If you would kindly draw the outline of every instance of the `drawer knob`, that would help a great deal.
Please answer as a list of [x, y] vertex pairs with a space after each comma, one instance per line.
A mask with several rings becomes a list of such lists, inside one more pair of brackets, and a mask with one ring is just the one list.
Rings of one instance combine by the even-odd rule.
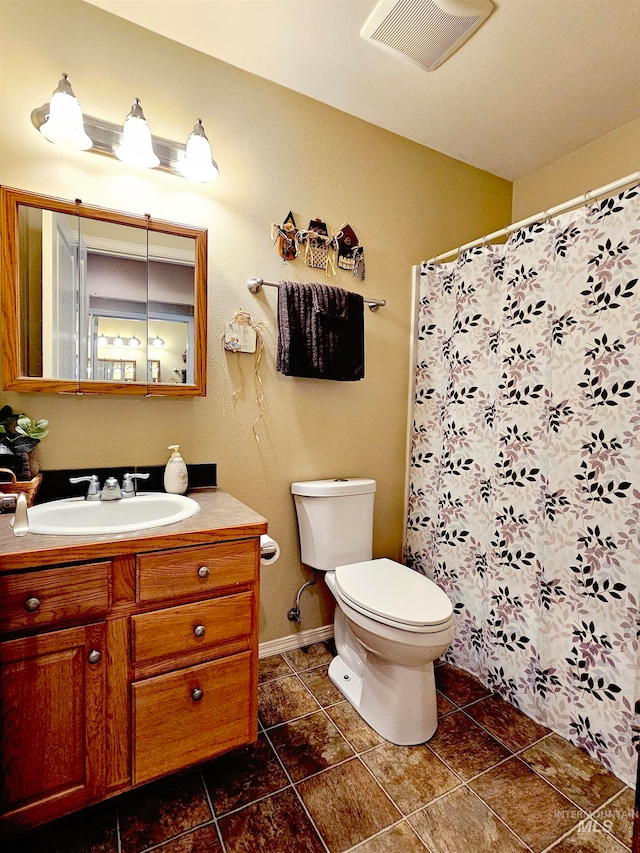
[[198, 570], [198, 576], [201, 578], [206, 578], [209, 576], [210, 572], [209, 568], [205, 566], [201, 566]]
[[100, 652], [94, 649], [89, 653], [88, 658], [88, 662], [93, 665], [94, 665], [100, 662], [102, 656]]
[[29, 612], [35, 612], [39, 610], [41, 602], [37, 597], [30, 597], [26, 599], [24, 605], [24, 609]]
[[197, 687], [192, 690], [192, 691], [191, 695], [194, 702], [196, 702], [200, 701], [203, 697], [204, 693], [202, 689], [198, 687]]
[[197, 625], [194, 629], [194, 633], [195, 637], [203, 637], [205, 634], [206, 629], [204, 625]]

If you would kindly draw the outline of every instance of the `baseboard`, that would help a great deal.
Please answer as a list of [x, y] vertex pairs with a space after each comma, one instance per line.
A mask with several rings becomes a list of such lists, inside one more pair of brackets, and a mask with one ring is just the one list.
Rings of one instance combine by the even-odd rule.
[[259, 658], [263, 658], [289, 651], [306, 646], [332, 638], [334, 633], [333, 625], [327, 625], [317, 628], [311, 629], [270, 641], [259, 644]]

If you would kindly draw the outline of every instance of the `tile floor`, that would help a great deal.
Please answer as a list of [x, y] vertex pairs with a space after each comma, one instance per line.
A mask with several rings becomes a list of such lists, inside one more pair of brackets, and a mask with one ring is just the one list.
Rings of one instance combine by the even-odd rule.
[[257, 744], [228, 754], [195, 769], [149, 785], [25, 835], [3, 848], [8, 853], [213, 853], [436, 853], [552, 853], [624, 853], [631, 849], [633, 791], [586, 754], [517, 711], [467, 673], [444, 663], [436, 668], [440, 724], [435, 737], [426, 745], [398, 748], [379, 737], [357, 715], [327, 678], [331, 652], [323, 643], [260, 661], [259, 710], [261, 729]]

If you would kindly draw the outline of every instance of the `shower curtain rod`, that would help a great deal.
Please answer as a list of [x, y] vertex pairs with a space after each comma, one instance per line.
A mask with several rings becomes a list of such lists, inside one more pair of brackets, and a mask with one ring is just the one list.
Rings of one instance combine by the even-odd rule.
[[510, 225], [476, 240], [429, 259], [426, 263], [437, 263], [451, 256], [458, 255], [467, 249], [486, 244], [502, 236], [506, 236], [522, 228], [548, 218], [582, 204], [586, 204], [590, 200], [598, 196], [610, 193], [626, 185], [640, 180], [640, 171], [639, 171], [606, 185], [537, 214]]
[[[260, 292], [262, 286], [279, 287], [281, 283], [269, 281], [259, 278], [253, 278], [248, 281], [247, 286], [251, 293], [256, 294]], [[386, 306], [386, 300], [382, 299], [382, 300], [366, 298], [363, 297], [363, 301], [368, 305], [369, 309], [373, 312], [377, 311], [378, 308]]]

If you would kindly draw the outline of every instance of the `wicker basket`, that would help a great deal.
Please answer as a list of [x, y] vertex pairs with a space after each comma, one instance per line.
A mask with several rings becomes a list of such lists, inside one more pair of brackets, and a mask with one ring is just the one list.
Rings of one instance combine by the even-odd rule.
[[[17, 494], [24, 491], [26, 497], [28, 506], [32, 505], [39, 487], [42, 481], [42, 474], [38, 474], [32, 479], [28, 481], [17, 481], [15, 474], [12, 470], [5, 468], [0, 468], [0, 492], [7, 494]], [[10, 479], [5, 481], [5, 475], [9, 475]]]

